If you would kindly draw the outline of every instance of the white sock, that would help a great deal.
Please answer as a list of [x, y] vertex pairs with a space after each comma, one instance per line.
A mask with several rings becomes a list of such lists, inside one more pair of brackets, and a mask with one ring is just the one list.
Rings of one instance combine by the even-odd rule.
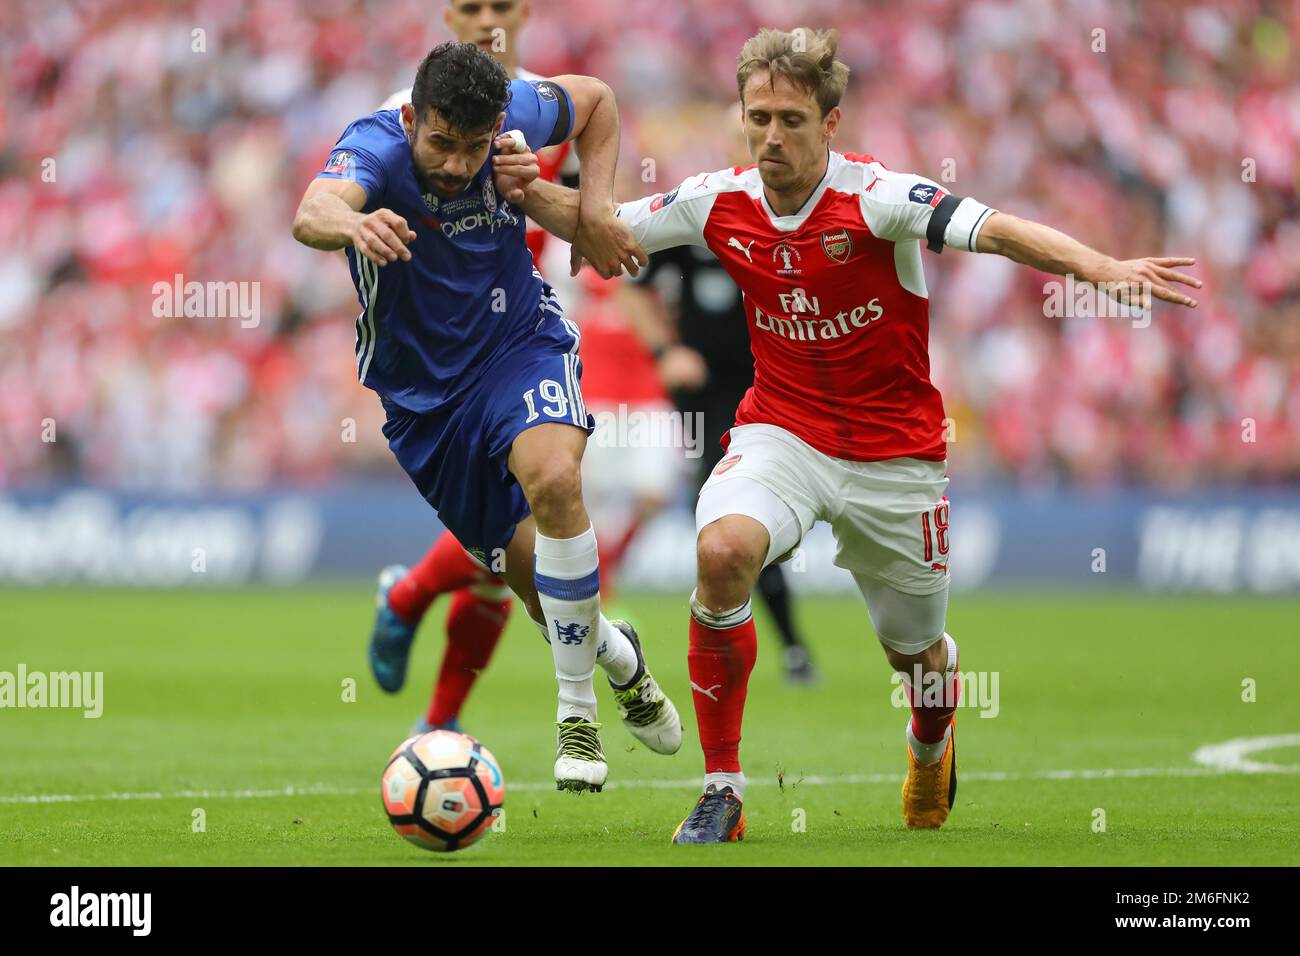
[[693, 589], [689, 600], [689, 604], [692, 617], [701, 624], [714, 629], [729, 629], [745, 622], [752, 616], [752, 600], [747, 598], [744, 603], [732, 609], [719, 612], [712, 612], [697, 600], [697, 590]]
[[557, 721], [576, 715], [595, 722], [597, 709], [593, 683], [597, 649], [600, 643], [599, 580], [597, 544], [593, 528], [569, 539], [554, 539], [537, 532], [535, 543], [535, 581], [546, 624], [559, 686]]
[[925, 765], [932, 764], [941, 758], [947, 747], [952, 730], [951, 724], [946, 728], [944, 736], [940, 741], [933, 743], [925, 743], [918, 740], [912, 732], [911, 720], [909, 719], [906, 730], [906, 738], [913, 755], [919, 764]]
[[719, 791], [726, 786], [730, 786], [740, 800], [744, 800], [745, 778], [743, 772], [730, 773], [718, 772], [705, 773], [704, 784], [705, 790], [711, 784], [715, 785]]
[[600, 617], [600, 642], [597, 652], [597, 662], [604, 670], [612, 683], [623, 689], [637, 677], [638, 662], [636, 652], [629, 638], [609, 621], [602, 613]]

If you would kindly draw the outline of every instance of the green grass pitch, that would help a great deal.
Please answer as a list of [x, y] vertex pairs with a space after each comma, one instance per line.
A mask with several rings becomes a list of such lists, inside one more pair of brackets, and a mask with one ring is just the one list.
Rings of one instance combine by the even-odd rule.
[[[298, 590], [184, 591], [0, 590], [0, 671], [103, 671], [105, 712], [97, 721], [68, 710], [0, 710], [0, 864], [298, 865], [803, 864], [1294, 865], [1300, 862], [1300, 773], [1215, 772], [1192, 761], [1197, 747], [1237, 739], [1300, 733], [1298, 600], [1284, 599], [975, 593], [953, 596], [948, 628], [961, 644], [963, 670], [998, 672], [1000, 713], [991, 719], [963, 706], [957, 721], [960, 788], [955, 809], [942, 831], [909, 833], [901, 823], [899, 786], [905, 765], [904, 712], [891, 705], [890, 674], [859, 601], [804, 598], [797, 609], [824, 678], [820, 686], [799, 690], [782, 685], [775, 642], [759, 608], [760, 657], [749, 690], [742, 756], [749, 780], [747, 841], [724, 847], [672, 847], [669, 836], [696, 797], [701, 761], [687, 681], [685, 595], [633, 595], [620, 602], [640, 629], [652, 667], [683, 713], [687, 741], [673, 758], [647, 753], [619, 726], [608, 692], [600, 690], [611, 785], [603, 794], [568, 795], [552, 789], [554, 683], [549, 651], [516, 608], [509, 631], [463, 715], [466, 728], [494, 750], [507, 777], [505, 828], [462, 852], [435, 855], [410, 846], [389, 830], [377, 786], [386, 758], [424, 706], [441, 645], [442, 605], [436, 606], [417, 643], [407, 687], [397, 696], [383, 695], [370, 678], [364, 655], [372, 608], [370, 586], [360, 583]], [[1253, 753], [1251, 759], [1296, 769], [1300, 747]], [[1257, 700], [1243, 701], [1242, 681], [1253, 679]], [[347, 678], [356, 680], [356, 702], [342, 700]], [[194, 809], [204, 810], [206, 830], [193, 832]]]

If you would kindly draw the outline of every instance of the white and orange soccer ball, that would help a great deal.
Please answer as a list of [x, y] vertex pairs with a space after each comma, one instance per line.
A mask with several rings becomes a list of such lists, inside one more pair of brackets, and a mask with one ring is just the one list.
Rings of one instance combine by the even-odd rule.
[[497, 759], [474, 737], [447, 730], [438, 730], [408, 738], [392, 753], [381, 781], [381, 795], [387, 816], [397, 833], [416, 845], [432, 851], [453, 851], [471, 845], [488, 832], [500, 812], [504, 797], [504, 780]]

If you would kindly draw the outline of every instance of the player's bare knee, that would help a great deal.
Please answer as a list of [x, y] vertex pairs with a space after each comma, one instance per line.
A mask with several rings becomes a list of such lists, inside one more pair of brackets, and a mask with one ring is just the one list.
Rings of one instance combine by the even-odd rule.
[[545, 525], [547, 514], [566, 513], [572, 509], [582, 509], [582, 495], [580, 462], [559, 457], [543, 460], [521, 469], [517, 477], [528, 501], [540, 524]]
[[719, 590], [729, 591], [742, 585], [746, 593], [751, 589], [759, 573], [764, 555], [759, 552], [754, 542], [719, 521], [702, 529], [697, 540], [697, 573], [702, 593], [709, 594]]
[[882, 642], [882, 647], [893, 670], [911, 674], [919, 664], [923, 673], [942, 672], [947, 664], [947, 649], [941, 635], [932, 645], [917, 653], [902, 653]]

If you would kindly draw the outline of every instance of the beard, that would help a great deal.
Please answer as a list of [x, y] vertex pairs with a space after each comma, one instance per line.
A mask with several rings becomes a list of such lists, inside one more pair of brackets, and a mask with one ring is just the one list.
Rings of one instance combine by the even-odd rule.
[[473, 176], [461, 179], [427, 173], [420, 165], [416, 155], [414, 137], [411, 131], [407, 130], [406, 134], [412, 150], [412, 162], [416, 178], [422, 192], [431, 192], [443, 199], [453, 198], [466, 190], [472, 184]]
[[443, 199], [453, 198], [467, 190], [473, 179], [452, 179], [419, 173], [421, 184], [425, 191], [433, 192]]

